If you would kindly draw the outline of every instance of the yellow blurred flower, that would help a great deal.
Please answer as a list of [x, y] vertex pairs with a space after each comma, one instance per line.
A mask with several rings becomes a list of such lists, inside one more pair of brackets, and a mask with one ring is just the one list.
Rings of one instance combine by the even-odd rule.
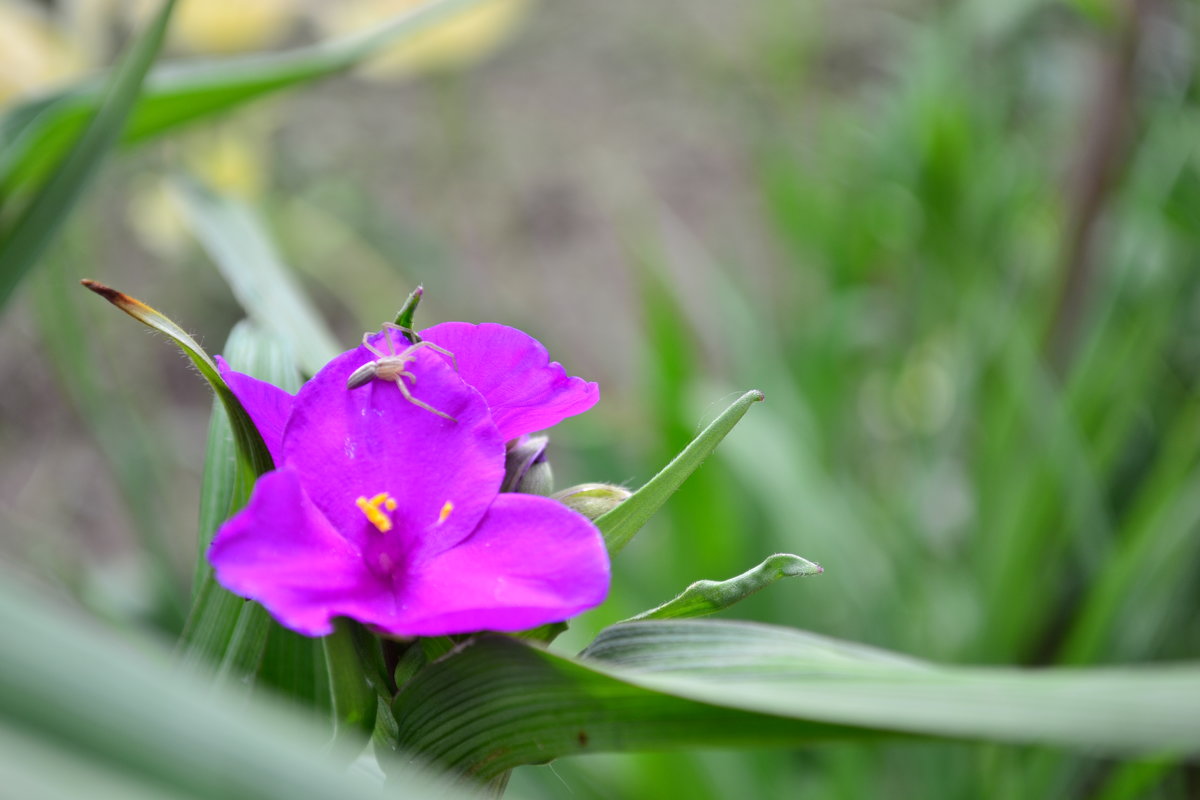
[[145, 175], [135, 181], [131, 187], [127, 210], [127, 222], [137, 239], [148, 251], [172, 264], [190, 243], [190, 236], [183, 211], [169, 183], [161, 177]]
[[[268, 179], [266, 159], [269, 126], [265, 124], [248, 125], [244, 124], [227, 124], [197, 132], [181, 142], [180, 159], [188, 171], [218, 193], [253, 202], [261, 198], [266, 190]], [[167, 179], [146, 176], [132, 186], [127, 218], [135, 236], [149, 251], [163, 258], [173, 259], [189, 247], [192, 237], [180, 203]]]
[[85, 57], [70, 41], [60, 34], [45, 14], [30, 4], [16, 0], [0, 0], [0, 104], [37, 92], [82, 74], [87, 66]]
[[[224, 54], [255, 50], [278, 43], [290, 33], [296, 21], [300, 3], [295, 0], [179, 0], [170, 25], [170, 42], [173, 47], [186, 52], [198, 54]], [[160, 8], [160, 0], [132, 0], [131, 13], [135, 22], [143, 21]]]
[[[479, 3], [392, 47], [362, 68], [361, 73], [367, 77], [382, 79], [406, 75], [417, 72], [470, 66], [487, 57], [511, 35], [531, 4], [526, 0], [484, 0]], [[428, 0], [349, 0], [323, 6], [317, 20], [330, 32], [337, 35], [353, 33], [373, 26], [426, 4]]]
[[265, 160], [267, 150], [264, 132], [245, 125], [224, 125], [191, 142], [184, 155], [184, 161], [191, 172], [199, 176], [218, 193], [232, 195], [249, 200], [257, 199], [264, 193], [267, 181]]

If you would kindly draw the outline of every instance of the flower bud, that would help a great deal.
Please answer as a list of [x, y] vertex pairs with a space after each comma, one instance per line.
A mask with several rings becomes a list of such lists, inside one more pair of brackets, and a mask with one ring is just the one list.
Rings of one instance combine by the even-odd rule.
[[553, 479], [551, 467], [546, 458], [546, 451], [549, 437], [524, 435], [509, 442], [506, 453], [506, 474], [500, 491], [534, 494], [545, 496], [553, 491]]
[[611, 510], [630, 497], [633, 493], [621, 486], [599, 483], [585, 483], [555, 493], [550, 497], [588, 518], [594, 520]]

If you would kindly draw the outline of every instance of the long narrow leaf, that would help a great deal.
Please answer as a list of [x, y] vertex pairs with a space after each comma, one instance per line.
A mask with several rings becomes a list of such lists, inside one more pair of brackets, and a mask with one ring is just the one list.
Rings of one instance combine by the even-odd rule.
[[629, 621], [698, 617], [714, 613], [729, 607], [785, 577], [809, 576], [823, 573], [823, 567], [793, 554], [775, 554], [747, 572], [724, 581], [700, 580], [687, 587], [680, 595], [661, 605], [632, 617]]
[[140, 322], [167, 335], [178, 346], [197, 368], [212, 388], [228, 414], [232, 425], [240, 459], [246, 469], [251, 470], [253, 475], [260, 475], [274, 468], [270, 454], [247, 413], [222, 379], [215, 363], [193, 338], [169, 318], [141, 301], [96, 281], [85, 279], [82, 284]]
[[128, 402], [130, 392], [119, 392], [121, 381], [105, 374], [102, 344], [96, 341], [95, 331], [80, 312], [79, 299], [64, 295], [63, 288], [72, 282], [66, 275], [65, 262], [81, 257], [83, 249], [75, 236], [68, 236], [49, 258], [44, 270], [34, 282], [33, 298], [40, 336], [64, 395], [69, 399], [89, 435], [95, 441], [120, 492], [155, 592], [155, 620], [164, 631], [178, 632], [183, 623], [187, 607], [180, 566], [171, 547], [166, 499], [169, 495], [170, 456], [133, 403]]
[[314, 374], [342, 350], [330, 331], [300, 289], [292, 273], [285, 266], [259, 221], [248, 207], [234, 199], [220, 196], [194, 180], [188, 179], [176, 183], [187, 219], [245, 311], [260, 327], [292, 345], [300, 364], [307, 373]]
[[[352, 620], [340, 620], [333, 633], [321, 638], [329, 680], [336, 740], [350, 742], [356, 741], [364, 742], [369, 739], [374, 728], [379, 697], [366, 673], [367, 667], [364, 657], [372, 646], [378, 651], [378, 641]], [[363, 641], [356, 642], [362, 633]], [[369, 637], [372, 641], [364, 641]]]
[[169, 790], [163, 785], [121, 767], [96, 762], [72, 750], [29, 734], [27, 730], [10, 726], [0, 719], [0, 782], [6, 795], [13, 798], [36, 798], [40, 800], [77, 800], [84, 797], [107, 800], [193, 800], [193, 794]]
[[406, 685], [393, 707], [398, 726], [399, 749], [414, 752], [436, 766], [486, 782], [520, 765], [547, 763], [562, 756], [593, 753], [745, 746], [784, 746], [859, 732], [824, 724], [752, 713], [734, 708], [702, 703], [643, 688], [595, 667], [555, 655], [512, 638], [496, 636], [472, 640], [459, 651], [426, 668]]
[[[232, 595], [217, 584], [204, 554], [219, 524], [244, 505], [253, 489], [253, 476], [240, 469], [228, 416], [218, 402], [214, 403], [201, 497], [201, 516], [194, 602], [179, 647], [182, 663], [216, 668], [218, 681], [247, 685], [255, 674], [265, 675], [267, 684], [310, 701], [315, 695], [315, 679], [299, 682], [289, 679], [278, 685], [283, 676], [294, 676], [300, 663], [314, 660], [316, 644], [304, 639], [298, 649], [285, 645], [272, 648], [269, 643], [283, 638], [283, 632], [260, 605]], [[223, 353], [232, 367], [294, 393], [301, 382], [290, 350], [284, 342], [244, 321], [235, 326], [226, 343]], [[281, 659], [287, 664], [274, 664]]]
[[732, 404], [700, 433], [690, 444], [653, 478], [617, 507], [596, 520], [610, 551], [614, 553], [622, 549], [686, 479], [690, 474], [696, 470], [744, 415], [751, 405], [764, 399], [760, 391], [748, 391]]
[[601, 634], [584, 655], [636, 671], [636, 682], [696, 699], [770, 713], [887, 731], [1092, 748], [1109, 752], [1200, 751], [1200, 664], [1084, 669], [1025, 669], [934, 665], [789, 629], [748, 623], [704, 621], [614, 626]]
[[[148, 77], [145, 91], [124, 134], [124, 143], [138, 143], [199, 119], [205, 118], [266, 95], [349, 69], [385, 48], [479, 2], [475, 0], [434, 0], [363, 34], [282, 52], [163, 65]], [[0, 123], [0, 136], [5, 147], [0, 147], [0, 197], [15, 193], [18, 188], [38, 181], [56, 165], [99, 101], [99, 87], [92, 82], [66, 89], [51, 97], [38, 99], [12, 109]]]
[[[137, 100], [143, 81], [162, 45], [175, 0], [165, 0], [160, 11], [129, 50], [112, 76], [102, 96], [86, 113], [90, 121], [77, 140], [73, 135], [66, 141], [74, 144], [61, 162], [53, 161], [58, 166], [24, 209], [0, 233], [0, 309], [4, 305], [14, 289], [44, 251], [95, 173], [103, 159], [118, 139]], [[0, 198], [6, 194], [0, 189]]]
[[[382, 786], [332, 765], [348, 757], [340, 752], [331, 758], [326, 733], [308, 717], [265, 701], [220, 691], [184, 673], [172, 672], [151, 642], [119, 644], [96, 629], [95, 624], [67, 616], [22, 586], [14, 574], [0, 577], [0, 731], [11, 730], [45, 754], [51, 754], [86, 771], [122, 776], [130, 787], [162, 787], [151, 796], [227, 799], [383, 798]], [[402, 764], [389, 765], [407, 797], [448, 797], [427, 775]], [[57, 771], [44, 774], [42, 784], [55, 793], [27, 795], [5, 780], [4, 796], [69, 796], [78, 776]], [[23, 776], [12, 760], [22, 757], [22, 749], [0, 751], [0, 774]], [[103, 782], [84, 794], [95, 797]]]
[[816, 739], [882, 735], [915, 735], [1060, 745], [1116, 753], [1200, 751], [1200, 666], [1081, 670], [1030, 670], [938, 666], [790, 629], [755, 624], [706, 621], [652, 621], [618, 625], [606, 630], [578, 659], [565, 658], [506, 637], [482, 636], [422, 671], [404, 688], [395, 705], [400, 747], [418, 752], [439, 765], [486, 780], [521, 764], [540, 763], [568, 754], [721, 746], [793, 745]]
[[[84, 280], [83, 284], [140, 322], [165, 334], [174, 341], [208, 381], [223, 409], [232, 432], [236, 456], [229, 466], [215, 465], [208, 477], [216, 483], [207, 486], [202, 504], [201, 536], [207, 538], [221, 519], [245, 502], [257, 476], [273, 469], [273, 462], [262, 438], [245, 410], [221, 377], [215, 363], [193, 338], [169, 318], [138, 300], [94, 281]], [[198, 583], [181, 641], [183, 662], [189, 665], [219, 665], [218, 674], [226, 678], [242, 679], [258, 669], [269, 623], [262, 609], [230, 594], [215, 584], [210, 571], [198, 565], [197, 576]], [[219, 445], [223, 436], [218, 425], [209, 437]], [[228, 450], [218, 450], [215, 458], [229, 458]]]

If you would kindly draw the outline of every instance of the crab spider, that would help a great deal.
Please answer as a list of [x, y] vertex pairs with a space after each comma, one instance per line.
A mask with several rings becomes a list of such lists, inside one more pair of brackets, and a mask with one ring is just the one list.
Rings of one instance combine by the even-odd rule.
[[391, 328], [407, 334], [410, 330], [394, 323], [384, 323], [384, 336], [389, 352], [384, 353], [369, 343], [371, 332], [364, 333], [362, 345], [376, 356], [376, 360], [368, 362], [357, 369], [349, 376], [346, 386], [349, 391], [362, 386], [375, 379], [379, 379], [395, 383], [406, 400], [441, 417], [457, 422], [455, 418], [431, 406], [414, 396], [404, 381], [405, 377], [415, 386], [417, 376], [404, 368], [415, 359], [415, 352], [423, 347], [427, 347], [449, 358], [457, 371], [457, 363], [453, 353], [429, 341], [420, 341], [397, 353], [390, 334]]

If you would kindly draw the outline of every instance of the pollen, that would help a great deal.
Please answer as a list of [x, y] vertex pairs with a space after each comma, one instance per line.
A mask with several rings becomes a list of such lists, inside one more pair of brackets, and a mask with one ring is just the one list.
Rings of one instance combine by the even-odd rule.
[[443, 524], [448, 518], [454, 510], [454, 504], [450, 501], [446, 501], [441, 510], [436, 524], [439, 525]]
[[391, 518], [382, 510], [393, 511], [397, 506], [397, 501], [384, 491], [369, 499], [360, 496], [355, 502], [360, 511], [364, 514], [370, 523], [379, 531], [385, 533], [391, 530], [393, 526]]

